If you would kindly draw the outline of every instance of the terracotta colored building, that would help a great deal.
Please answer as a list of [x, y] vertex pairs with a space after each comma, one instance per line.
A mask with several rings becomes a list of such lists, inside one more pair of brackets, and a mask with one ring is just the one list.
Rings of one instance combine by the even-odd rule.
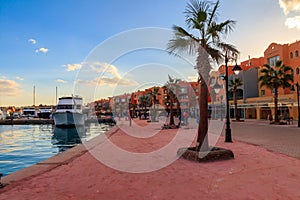
[[93, 107], [95, 111], [108, 111], [110, 110], [109, 99], [102, 99], [94, 101], [94, 103]]
[[[264, 52], [264, 57], [256, 58], [249, 58], [248, 60], [242, 61], [240, 65], [243, 70], [238, 77], [242, 79], [244, 85], [239, 88], [242, 99], [241, 97], [238, 101], [238, 104], [240, 115], [245, 118], [266, 119], [270, 115], [274, 115], [275, 111], [274, 112], [273, 94], [270, 90], [264, 87], [260, 87], [260, 83], [258, 83], [258, 78], [260, 75], [261, 66], [267, 63], [272, 66], [274, 66], [276, 60], [282, 60], [285, 65], [291, 66], [294, 70], [294, 83], [300, 82], [300, 77], [299, 73], [300, 67], [300, 57], [299, 53], [300, 49], [300, 41], [289, 44], [283, 44], [283, 45], [274, 43], [270, 44]], [[296, 92], [289, 89], [291, 88], [279, 89], [279, 109], [278, 114], [283, 118], [284, 113], [287, 112], [289, 116], [298, 119], [296, 97]], [[219, 69], [217, 74], [215, 76], [216, 81], [218, 76], [224, 76], [225, 72], [225, 66], [223, 64]], [[219, 103], [221, 97], [225, 98], [225, 90], [223, 87], [215, 99]], [[229, 80], [235, 77], [234, 76], [232, 70], [233, 66], [229, 66], [228, 70], [229, 74]], [[231, 118], [235, 116], [233, 112], [233, 101], [230, 101]]]

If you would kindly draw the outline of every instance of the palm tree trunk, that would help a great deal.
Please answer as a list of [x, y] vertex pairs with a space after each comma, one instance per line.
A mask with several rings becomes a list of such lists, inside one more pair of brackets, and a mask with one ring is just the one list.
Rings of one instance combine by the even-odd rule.
[[198, 133], [196, 150], [199, 151], [207, 151], [209, 150], [207, 133], [208, 133], [208, 88], [206, 82], [202, 80], [200, 83], [200, 94], [199, 98], [200, 108], [200, 118], [198, 128]]
[[156, 121], [156, 104], [155, 106], [156, 102], [156, 99], [154, 95], [153, 99], [154, 97], [154, 102], [153, 100], [154, 104], [153, 106], [154, 112], [153, 121]]
[[173, 106], [173, 101], [171, 98], [170, 103], [170, 124], [168, 125], [175, 125], [174, 119]]
[[170, 100], [170, 124], [168, 125], [175, 125], [174, 117], [173, 106], [173, 101], [174, 97], [172, 93], [170, 96], [171, 97]]
[[235, 113], [236, 121], [240, 120], [239, 119], [239, 115], [237, 105], [236, 91], [235, 89], [234, 91], [234, 95], [233, 93], [234, 97], [234, 101], [235, 109]]
[[275, 88], [274, 97], [274, 108], [275, 112], [274, 110], [275, 114], [275, 122], [279, 122], [278, 113], [277, 114], [278, 106], [278, 90], [279, 89]]

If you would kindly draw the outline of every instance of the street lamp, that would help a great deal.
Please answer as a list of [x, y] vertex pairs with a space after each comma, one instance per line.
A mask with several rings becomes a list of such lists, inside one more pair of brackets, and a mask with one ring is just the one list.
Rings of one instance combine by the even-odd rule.
[[[229, 59], [227, 53], [225, 55], [225, 70], [226, 72], [225, 77], [225, 81], [226, 99], [226, 121], [225, 138], [225, 142], [232, 142], [231, 132], [230, 123], [230, 118], [229, 111], [230, 113], [229, 106], [229, 89], [228, 82], [229, 78], [228, 73], [228, 63]], [[232, 70], [236, 75], [240, 72], [238, 71], [242, 71], [242, 68], [236, 64]]]
[[[299, 98], [299, 94], [300, 86], [298, 82], [295, 84], [296, 88], [297, 94], [297, 103], [298, 107], [297, 105], [298, 109], [298, 127], [300, 127], [300, 111]], [[293, 85], [291, 89], [293, 91], [295, 91], [294, 85]]]

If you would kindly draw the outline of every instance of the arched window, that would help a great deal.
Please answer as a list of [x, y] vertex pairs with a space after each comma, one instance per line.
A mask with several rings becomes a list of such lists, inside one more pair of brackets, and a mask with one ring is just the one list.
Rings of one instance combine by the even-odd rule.
[[299, 55], [299, 53], [297, 49], [295, 52], [295, 57], [298, 57]]
[[293, 52], [290, 52], [290, 59], [293, 59]]
[[296, 68], [296, 74], [299, 75], [299, 68], [300, 67]]

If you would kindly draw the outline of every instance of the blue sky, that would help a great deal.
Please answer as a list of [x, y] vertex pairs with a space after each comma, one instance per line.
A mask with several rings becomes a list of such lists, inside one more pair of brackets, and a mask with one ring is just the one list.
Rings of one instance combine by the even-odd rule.
[[[34, 84], [36, 89], [36, 104], [55, 104], [55, 87], [58, 86], [58, 96], [67, 95], [78, 93], [84, 96], [87, 101], [120, 93], [125, 90], [139, 89], [141, 85], [148, 85], [151, 77], [156, 76], [158, 85], [167, 80], [168, 70], [160, 70], [162, 65], [171, 65], [170, 75], [181, 76], [188, 79], [196, 74], [192, 64], [176, 58], [172, 58], [163, 51], [159, 51], [160, 46], [153, 49], [140, 51], [130, 51], [114, 60], [105, 60], [103, 55], [113, 53], [117, 47], [127, 48], [132, 43], [125, 38], [117, 43], [115, 39], [129, 32], [132, 41], [137, 28], [153, 27], [162, 28], [163, 31], [171, 28], [173, 24], [184, 26], [184, 11], [187, 1], [179, 0], [89, 0], [85, 1], [69, 0], [0, 0], [0, 106], [17, 105], [33, 105], [32, 91]], [[225, 40], [235, 45], [241, 52], [240, 61], [247, 59], [249, 54], [252, 57], [259, 57], [271, 42], [290, 43], [300, 39], [300, 27], [299, 23], [300, 9], [300, 0], [221, 0], [219, 15], [220, 21], [230, 18], [237, 21], [235, 31]], [[84, 72], [85, 65], [91, 61], [95, 62], [95, 71]], [[147, 41], [156, 41], [167, 34], [145, 36]], [[79, 87], [77, 80], [83, 81], [83, 77], [90, 80], [84, 80], [85, 86]], [[97, 78], [103, 79], [99, 81], [91, 87], [92, 81]], [[147, 65], [153, 71], [139, 70]], [[118, 84], [109, 84], [108, 81], [118, 80]], [[94, 52], [100, 52], [96, 60], [92, 57], [98, 54]], [[103, 72], [103, 66], [107, 68]], [[106, 64], [110, 61], [111, 66]]]

